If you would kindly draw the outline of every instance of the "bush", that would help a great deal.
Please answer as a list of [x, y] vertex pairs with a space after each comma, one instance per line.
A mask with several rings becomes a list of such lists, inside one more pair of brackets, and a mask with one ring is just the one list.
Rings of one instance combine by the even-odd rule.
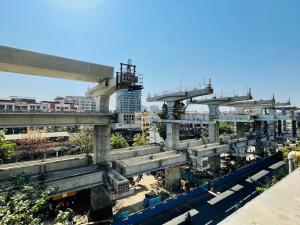
[[13, 143], [9, 141], [5, 140], [4, 134], [1, 130], [0, 133], [0, 163], [2, 159], [3, 162], [9, 162], [13, 159], [15, 158], [16, 154], [16, 144]]
[[149, 142], [147, 134], [143, 132], [142, 134], [135, 134], [134, 136], [134, 140], [133, 138], [134, 142], [133, 145], [134, 147], [141, 146], [149, 144]]
[[112, 149], [116, 149], [125, 148], [129, 146], [125, 139], [122, 135], [118, 134], [113, 134], [111, 137], [111, 145]]

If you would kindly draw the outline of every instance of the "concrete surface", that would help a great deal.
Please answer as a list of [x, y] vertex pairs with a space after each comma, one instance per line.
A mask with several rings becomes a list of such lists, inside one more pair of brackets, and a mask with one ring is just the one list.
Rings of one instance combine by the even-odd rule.
[[219, 224], [222, 225], [241, 225], [239, 224], [248, 225], [258, 224], [265, 225], [293, 225], [300, 224], [300, 169], [298, 169], [292, 173], [272, 187], [247, 204], [239, 210], [234, 214], [227, 218]]
[[3, 46], [0, 46], [0, 70], [7, 72], [27, 74], [65, 79], [85, 81], [99, 83], [104, 80], [111, 79], [113, 76], [114, 71], [113, 67], [76, 60], [50, 55]]
[[1, 113], [0, 120], [0, 128], [7, 127], [21, 127], [42, 126], [63, 126], [86, 125], [108, 125], [113, 115], [112, 113]]
[[[178, 224], [183, 225], [183, 219], [188, 211], [193, 210], [192, 220], [192, 224], [207, 225], [213, 225], [217, 224], [236, 211], [240, 207], [255, 198], [258, 194], [255, 188], [260, 185], [257, 183], [264, 183], [267, 178], [271, 178], [276, 172], [286, 165], [284, 162], [277, 162], [270, 166], [266, 166], [260, 171], [256, 172], [252, 171], [236, 179], [233, 179], [211, 192], [204, 193], [188, 201], [178, 205], [170, 210], [164, 211], [148, 220], [140, 223], [144, 225], [154, 225], [169, 224], [176, 225]], [[267, 223], [253, 223], [250, 225], [267, 225]], [[240, 221], [239, 225], [249, 224]], [[271, 223], [271, 225], [282, 225], [279, 223]], [[256, 209], [261, 211], [264, 209], [260, 207]], [[300, 223], [291, 223], [293, 225]], [[251, 181], [249, 178], [251, 175]], [[238, 203], [241, 206], [237, 206]]]
[[32, 175], [39, 175], [43, 173], [56, 171], [61, 170], [74, 168], [86, 166], [89, 164], [88, 159], [84, 153], [80, 155], [67, 156], [55, 158], [50, 158], [45, 161], [38, 160], [25, 162], [13, 163], [0, 165], [0, 181], [9, 179], [10, 176], [13, 176], [23, 172], [29, 173], [27, 174]]
[[176, 151], [165, 151], [167, 152], [163, 152], [155, 154], [137, 157], [121, 160], [118, 161], [118, 166], [122, 168], [122, 172], [121, 173], [126, 177], [133, 176], [142, 173], [149, 172], [174, 166], [184, 164], [187, 162], [186, 159], [186, 155], [184, 154], [177, 154]]
[[114, 209], [114, 214], [118, 214], [118, 213], [126, 211], [130, 211], [131, 213], [136, 212], [143, 209], [143, 202], [145, 198], [145, 194], [146, 194], [152, 191], [156, 192], [160, 191], [157, 185], [156, 186], [157, 182], [153, 176], [144, 174], [142, 180], [136, 185], [136, 189], [134, 194], [125, 198], [117, 200]]

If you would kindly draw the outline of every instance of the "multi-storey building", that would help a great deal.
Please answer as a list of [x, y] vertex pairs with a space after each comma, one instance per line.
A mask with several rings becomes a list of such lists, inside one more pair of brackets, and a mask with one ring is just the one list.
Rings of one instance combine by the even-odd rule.
[[96, 111], [96, 102], [94, 97], [90, 96], [66, 96], [64, 99], [65, 103], [71, 103], [77, 105], [78, 105], [78, 111], [83, 112], [89, 111], [90, 112]]
[[130, 113], [141, 112], [141, 90], [128, 90], [122, 89], [124, 90], [118, 90], [116, 96], [116, 111], [119, 113]]
[[47, 105], [42, 103], [37, 102], [35, 98], [21, 97], [12, 96], [10, 99], [0, 99], [0, 111], [13, 112], [32, 112], [36, 111], [41, 112], [46, 112], [47, 110]]
[[66, 103], [62, 98], [58, 98], [54, 101], [45, 101], [37, 102], [35, 98], [21, 97], [11, 97], [8, 99], [0, 99], [0, 111], [11, 112], [77, 112], [78, 110], [78, 105], [71, 103]]
[[135, 113], [135, 117], [136, 121], [140, 124], [141, 128], [143, 131], [151, 129], [150, 128], [150, 113], [148, 112], [138, 112], [140, 113]]
[[47, 112], [77, 112], [78, 110], [78, 105], [76, 105], [72, 103], [66, 103], [62, 97], [62, 99], [58, 98], [56, 98], [55, 101], [42, 101], [41, 103], [47, 106]]

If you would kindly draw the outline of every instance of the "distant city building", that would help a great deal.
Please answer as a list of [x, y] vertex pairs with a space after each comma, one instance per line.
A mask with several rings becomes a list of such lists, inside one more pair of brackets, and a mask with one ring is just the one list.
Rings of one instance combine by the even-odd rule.
[[77, 105], [70, 103], [66, 103], [63, 98], [55, 98], [55, 101], [41, 101], [42, 104], [47, 105], [47, 112], [77, 112], [78, 110], [78, 105]]
[[124, 89], [122, 90], [118, 90], [116, 94], [116, 111], [119, 113], [130, 113], [141, 112], [141, 90], [128, 90]]
[[150, 127], [150, 117], [149, 112], [138, 112], [140, 113], [135, 113], [135, 117], [136, 121], [140, 124], [142, 130], [148, 130]]
[[76, 112], [80, 111], [78, 105], [73, 103], [69, 103], [65, 101], [66, 100], [62, 97], [58, 97], [53, 101], [45, 101], [37, 102], [35, 98], [21, 97], [17, 97], [13, 96], [8, 99], [0, 99], [0, 111], [11, 112]]
[[13, 96], [8, 99], [0, 99], [0, 111], [13, 112], [23, 112], [38, 111], [42, 111], [46, 112], [47, 110], [47, 104], [39, 103], [37, 102], [35, 98], [23, 97], [19, 97]]
[[150, 105], [149, 108], [149, 112], [153, 114], [158, 113], [160, 110], [159, 106], [155, 105]]
[[94, 97], [90, 96], [67, 96], [65, 97], [64, 98], [64, 102], [67, 103], [71, 103], [77, 105], [78, 105], [78, 111], [82, 112], [91, 111], [89, 112], [96, 111], [96, 102]]
[[141, 112], [148, 112], [149, 110], [147, 106], [142, 106], [141, 108]]

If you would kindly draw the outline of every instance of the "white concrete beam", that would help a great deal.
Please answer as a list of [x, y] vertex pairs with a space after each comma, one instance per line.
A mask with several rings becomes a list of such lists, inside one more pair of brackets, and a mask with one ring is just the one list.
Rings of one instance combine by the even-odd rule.
[[56, 126], [61, 126], [82, 125], [109, 125], [110, 121], [113, 114], [109, 113], [104, 114], [96, 113], [0, 113], [0, 127], [17, 127], [40, 126], [45, 126], [49, 125]]
[[4, 46], [0, 46], [0, 71], [34, 75], [73, 80], [85, 81], [89, 82], [100, 83], [105, 80], [112, 79], [114, 71], [113, 67], [71, 59], [50, 55], [29, 51], [8, 47]]

